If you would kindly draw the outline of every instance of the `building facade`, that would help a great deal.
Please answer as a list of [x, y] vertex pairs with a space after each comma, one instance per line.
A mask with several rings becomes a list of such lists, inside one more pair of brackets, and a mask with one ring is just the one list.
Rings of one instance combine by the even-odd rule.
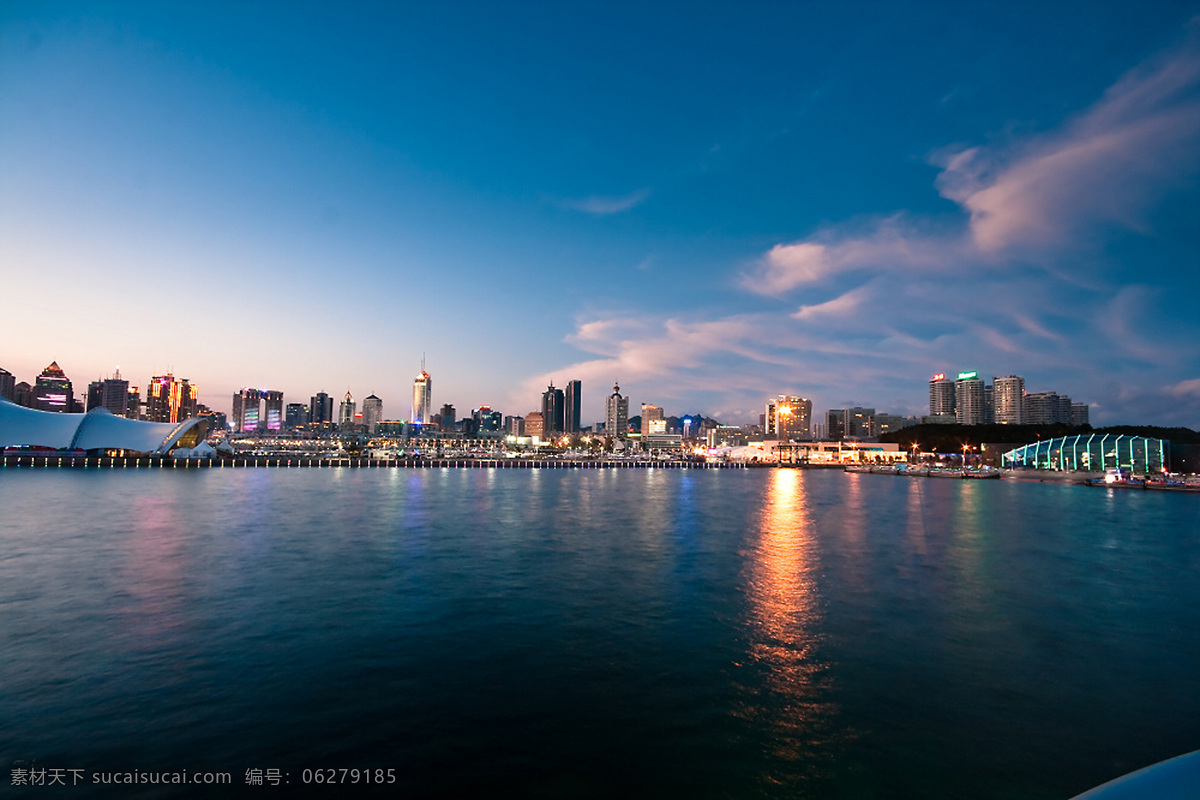
[[37, 378], [32, 388], [32, 407], [38, 410], [60, 413], [68, 413], [74, 411], [74, 400], [72, 384], [63, 371], [55, 361], [48, 365]]
[[422, 370], [414, 380], [411, 421], [417, 424], [425, 424], [431, 421], [432, 413], [432, 381], [431, 377], [422, 364]]
[[177, 423], [196, 415], [198, 408], [198, 387], [186, 379], [176, 379], [171, 372], [164, 375], [152, 377], [147, 389], [146, 406], [146, 420], [154, 422], [166, 422]]
[[621, 395], [619, 391], [619, 385], [614, 385], [612, 393], [606, 399], [606, 411], [605, 434], [616, 439], [626, 439], [628, 434], [628, 415], [629, 399]]
[[379, 430], [379, 423], [383, 420], [382, 404], [382, 400], [373, 394], [363, 400], [362, 415], [362, 421], [367, 433], [372, 436], [377, 434]]
[[956, 388], [954, 379], [948, 379], [944, 373], [938, 373], [933, 376], [929, 383], [930, 416], [955, 415]]
[[781, 395], [767, 402], [764, 418], [766, 437], [783, 441], [811, 439], [811, 425], [812, 403], [809, 399], [785, 395]]
[[979, 378], [977, 372], [960, 372], [955, 383], [955, 411], [957, 423], [961, 425], [982, 425], [987, 423], [987, 415], [985, 385], [983, 380]]
[[543, 435], [548, 438], [565, 430], [565, 421], [564, 394], [563, 390], [554, 388], [552, 382], [542, 396], [541, 409], [543, 420], [544, 431]]
[[1006, 424], [1017, 425], [1024, 424], [1024, 406], [1025, 384], [1023, 376], [1010, 375], [993, 377], [993, 419], [996, 424]]
[[569, 380], [564, 390], [564, 431], [573, 434], [581, 431], [581, 380]]

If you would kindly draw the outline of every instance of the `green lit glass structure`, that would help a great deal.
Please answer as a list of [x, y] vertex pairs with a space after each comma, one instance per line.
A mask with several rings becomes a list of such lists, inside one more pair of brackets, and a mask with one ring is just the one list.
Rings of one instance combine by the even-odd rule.
[[1164, 440], [1144, 437], [1107, 434], [1085, 434], [1041, 441], [1012, 450], [1002, 456], [1005, 468], [1029, 468], [1051, 470], [1093, 471], [1098, 472], [1113, 468], [1126, 468], [1135, 474], [1150, 474], [1164, 471], [1168, 460], [1168, 444]]

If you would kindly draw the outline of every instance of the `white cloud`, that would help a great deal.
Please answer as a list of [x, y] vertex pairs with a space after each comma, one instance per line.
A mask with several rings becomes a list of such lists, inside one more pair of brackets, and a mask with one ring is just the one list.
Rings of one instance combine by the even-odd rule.
[[650, 197], [652, 191], [648, 188], [643, 188], [623, 196], [599, 196], [595, 195], [582, 198], [557, 200], [556, 204], [561, 207], [597, 216], [605, 216], [619, 213], [632, 209]]

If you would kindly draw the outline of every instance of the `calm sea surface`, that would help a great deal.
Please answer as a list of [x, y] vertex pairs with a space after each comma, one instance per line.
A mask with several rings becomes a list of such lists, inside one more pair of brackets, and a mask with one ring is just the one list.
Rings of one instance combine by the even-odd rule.
[[[290, 469], [174, 471], [7, 469], [0, 482], [0, 795], [169, 797], [182, 792], [153, 787], [11, 788], [13, 765], [85, 771], [228, 771], [239, 794], [354, 796], [366, 788], [304, 785], [305, 769], [393, 769], [389, 795], [430, 796], [833, 798], [1064, 798], [1133, 768], [1200, 747], [1200, 497], [1035, 483], [914, 479], [817, 471]], [[289, 789], [244, 786], [251, 769], [279, 769]]]

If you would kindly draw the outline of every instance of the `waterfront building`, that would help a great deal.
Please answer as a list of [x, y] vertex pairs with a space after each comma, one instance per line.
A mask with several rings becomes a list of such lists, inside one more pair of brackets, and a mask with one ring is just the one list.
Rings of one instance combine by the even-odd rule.
[[955, 415], [956, 390], [955, 381], [947, 378], [944, 373], [938, 373], [933, 376], [929, 383], [930, 416]]
[[285, 427], [289, 430], [293, 430], [307, 423], [309, 418], [309, 407], [301, 403], [288, 403], [285, 409]]
[[138, 420], [143, 418], [143, 412], [140, 394], [139, 387], [135, 386], [131, 386], [128, 391], [126, 410], [124, 416], [130, 419]]
[[544, 428], [544, 436], [548, 438], [557, 433], [563, 432], [565, 428], [564, 399], [564, 392], [560, 389], [556, 389], [551, 382], [542, 396], [541, 409]]
[[896, 431], [919, 423], [916, 417], [906, 417], [883, 413], [875, 414], [873, 428], [873, 436], [877, 438], [882, 436], [887, 433]]
[[177, 448], [193, 448], [203, 443], [210, 422], [207, 418], [195, 417], [185, 420], [183, 424], [142, 422], [115, 415], [101, 406], [87, 413], [47, 412], [0, 401], [0, 449], [11, 447], [32, 447], [63, 451], [81, 450], [99, 454], [107, 452], [165, 454]]
[[432, 411], [432, 382], [431, 377], [424, 367], [424, 359], [422, 359], [422, 367], [421, 371], [414, 380], [411, 421], [418, 424], [424, 424], [431, 421]]
[[541, 412], [534, 411], [527, 414], [524, 419], [524, 429], [525, 435], [535, 438], [543, 437], [544, 433], [544, 420]]
[[810, 399], [783, 395], [768, 401], [764, 415], [766, 436], [782, 441], [811, 439], [811, 425], [812, 403]]
[[1033, 425], [1070, 424], [1072, 420], [1072, 408], [1073, 404], [1069, 396], [1059, 395], [1052, 391], [1027, 394], [1025, 398], [1025, 423]]
[[829, 409], [826, 414], [826, 420], [824, 433], [824, 437], [816, 437], [835, 441], [839, 441], [845, 437], [845, 409]]
[[619, 385], [614, 385], [612, 394], [606, 398], [606, 415], [605, 430], [607, 434], [615, 439], [626, 439], [628, 434], [628, 413], [629, 399], [621, 395], [619, 391]]
[[504, 433], [511, 436], [520, 436], [524, 435], [524, 418], [520, 416], [511, 415], [504, 417]]
[[[444, 404], [438, 413], [438, 420], [436, 420], [442, 430], [447, 431], [456, 429], [456, 408], [451, 404]], [[435, 421], [431, 418], [431, 422]]]
[[729, 426], [719, 425], [708, 430], [706, 440], [707, 446], [711, 448], [722, 447], [745, 446], [748, 441], [748, 434], [743, 426]]
[[269, 432], [280, 432], [283, 427], [284, 410], [283, 393], [275, 390], [262, 390], [264, 405], [264, 415], [265, 429]]
[[641, 433], [643, 437], [653, 434], [661, 434], [666, 433], [666, 421], [664, 409], [653, 404], [642, 403], [641, 408]]
[[978, 377], [978, 372], [960, 372], [955, 383], [955, 411], [957, 423], [961, 425], [985, 425], [987, 420], [986, 409], [986, 399], [984, 381]]
[[239, 392], [233, 395], [233, 405], [232, 412], [234, 433], [250, 433], [258, 431], [261, 423], [261, 408], [262, 392], [258, 389], [244, 388]]
[[48, 365], [36, 379], [32, 392], [33, 407], [39, 410], [60, 413], [68, 413], [73, 411], [74, 400], [72, 384], [63, 371], [55, 361]]
[[355, 417], [356, 403], [349, 389], [340, 404], [338, 418], [338, 428], [341, 430], [351, 430], [355, 423]]
[[856, 439], [864, 439], [877, 435], [874, 428], [875, 408], [852, 407], [842, 409], [843, 431], [843, 438]]
[[333, 416], [333, 402], [331, 397], [322, 390], [312, 397], [310, 401], [309, 412], [309, 422], [315, 424], [330, 423], [334, 421]]
[[366, 429], [366, 433], [370, 435], [376, 435], [379, 428], [379, 423], [383, 420], [382, 407], [382, 400], [373, 394], [364, 399], [362, 411], [362, 423]]
[[1008, 424], [1017, 425], [1024, 424], [1024, 406], [1025, 386], [1024, 377], [1015, 375], [993, 377], [993, 384], [993, 419], [996, 424]]
[[1149, 475], [1163, 472], [1169, 462], [1168, 443], [1161, 439], [1133, 436], [1094, 433], [1044, 440], [1011, 450], [1002, 456], [1005, 468], [1029, 468], [1041, 470], [1064, 470], [1101, 472], [1107, 469], [1125, 468], [1138, 475]]
[[118, 368], [115, 378], [99, 379], [89, 384], [87, 396], [86, 410], [90, 411], [94, 408], [105, 408], [117, 416], [126, 416], [128, 411], [129, 382], [122, 379]]
[[152, 377], [148, 386], [146, 402], [146, 417], [148, 421], [177, 423], [196, 415], [198, 403], [198, 387], [186, 379], [176, 379], [170, 372], [166, 374]]
[[0, 398], [6, 399], [10, 401], [14, 401], [15, 384], [16, 386], [15, 376], [7, 370], [0, 368]]
[[568, 433], [579, 433], [581, 429], [581, 380], [569, 380], [564, 391], [564, 431]]

